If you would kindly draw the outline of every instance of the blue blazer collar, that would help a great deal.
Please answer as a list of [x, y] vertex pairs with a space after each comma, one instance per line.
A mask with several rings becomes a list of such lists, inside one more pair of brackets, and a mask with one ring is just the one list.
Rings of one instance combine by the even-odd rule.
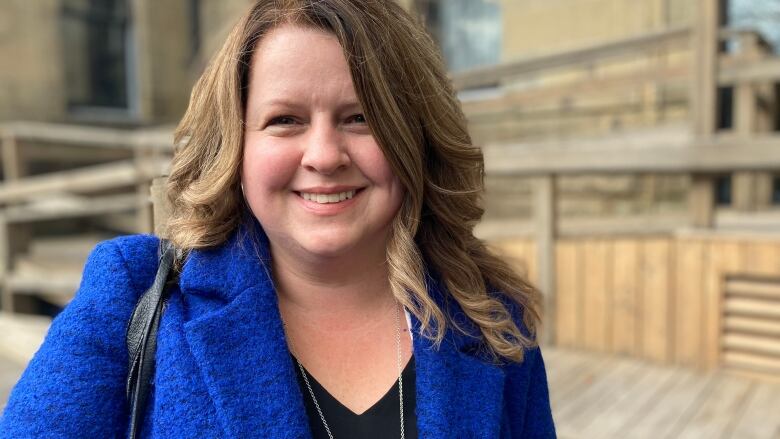
[[[191, 252], [179, 278], [182, 294], [195, 296], [201, 304], [190, 315], [184, 326], [187, 341], [214, 403], [221, 426], [232, 437], [311, 438], [303, 402], [284, 334], [271, 272], [267, 238], [255, 221], [239, 228], [225, 244], [215, 249]], [[500, 431], [504, 378], [503, 369], [471, 355], [477, 339], [450, 331], [438, 348], [420, 334], [420, 322], [412, 315], [416, 375], [416, 410], [418, 430], [421, 438], [498, 438]], [[436, 301], [445, 304], [445, 293], [437, 282], [431, 279], [428, 291]], [[462, 314], [450, 304], [447, 311], [455, 318]], [[463, 326], [475, 329], [466, 322]]]

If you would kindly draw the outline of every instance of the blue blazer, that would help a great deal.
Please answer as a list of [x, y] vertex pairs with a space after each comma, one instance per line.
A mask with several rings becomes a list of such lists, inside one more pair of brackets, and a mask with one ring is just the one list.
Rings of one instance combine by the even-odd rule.
[[[144, 438], [311, 438], [303, 400], [286, 343], [274, 288], [269, 273], [267, 237], [242, 226], [219, 248], [192, 252], [182, 270], [179, 288], [174, 288], [159, 329], [156, 375], [143, 430]], [[52, 325], [42, 345], [15, 386], [0, 422], [0, 438], [109, 438], [126, 436], [128, 415], [125, 392], [128, 357], [125, 342], [126, 325], [138, 297], [150, 286], [157, 268], [159, 240], [154, 236], [141, 235], [118, 238], [99, 244], [88, 258], [78, 293]], [[433, 348], [429, 340], [419, 335], [419, 321], [412, 316], [413, 346], [416, 368], [416, 414], [420, 438], [555, 438], [543, 361], [539, 348], [527, 350], [524, 363], [497, 366], [476, 358], [475, 339], [449, 331], [439, 349]], [[442, 289], [431, 280], [430, 293], [440, 301]]]

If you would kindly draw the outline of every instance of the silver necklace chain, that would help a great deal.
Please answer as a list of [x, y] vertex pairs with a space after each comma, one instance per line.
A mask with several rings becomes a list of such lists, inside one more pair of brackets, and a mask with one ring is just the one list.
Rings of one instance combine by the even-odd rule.
[[[402, 359], [400, 343], [400, 337], [401, 333], [400, 324], [400, 305], [396, 307], [396, 340], [398, 379], [399, 397], [400, 427], [400, 438], [405, 439], [403, 400], [403, 384], [401, 363]], [[331, 431], [326, 420], [316, 397], [314, 393], [306, 372], [303, 366], [296, 356], [295, 357], [297, 364], [301, 372], [310, 395], [321, 420], [328, 435], [329, 439], [334, 439]]]

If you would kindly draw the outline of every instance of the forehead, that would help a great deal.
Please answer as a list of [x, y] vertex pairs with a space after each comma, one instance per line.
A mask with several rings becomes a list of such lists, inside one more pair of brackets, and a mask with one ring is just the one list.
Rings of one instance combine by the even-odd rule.
[[349, 67], [338, 39], [332, 34], [323, 30], [294, 24], [284, 24], [273, 29], [260, 40], [253, 53], [250, 69], [250, 85], [261, 90], [269, 89], [288, 88], [295, 86], [313, 87], [319, 84], [338, 84], [351, 87], [352, 82]]

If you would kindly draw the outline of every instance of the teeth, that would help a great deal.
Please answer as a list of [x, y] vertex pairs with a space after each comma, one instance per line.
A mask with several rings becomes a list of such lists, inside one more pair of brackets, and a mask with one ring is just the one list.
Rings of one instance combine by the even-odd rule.
[[305, 193], [301, 192], [301, 196], [306, 200], [313, 201], [321, 204], [336, 203], [352, 198], [355, 194], [355, 189], [350, 191], [343, 192], [332, 194], [323, 194]]

